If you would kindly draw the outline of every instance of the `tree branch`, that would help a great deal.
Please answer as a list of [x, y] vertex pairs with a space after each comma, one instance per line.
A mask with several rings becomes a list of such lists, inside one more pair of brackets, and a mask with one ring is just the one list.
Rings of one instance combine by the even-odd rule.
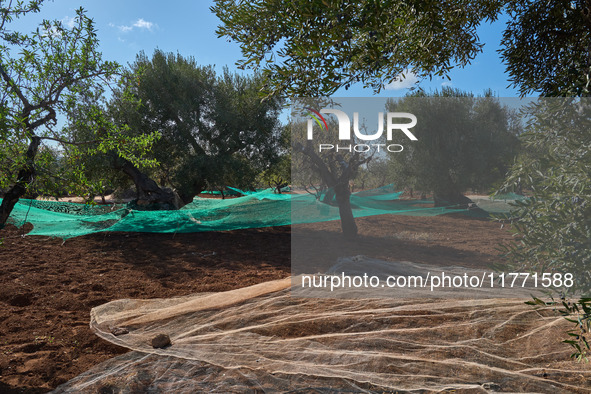
[[[30, 124], [26, 119], [26, 124], [28, 128], [29, 128], [31, 132], [36, 128], [50, 121], [51, 120], [56, 120], [56, 113], [54, 109], [48, 106], [48, 107], [43, 108], [49, 112], [47, 115], [42, 118], [37, 120]], [[30, 110], [26, 115], [26, 118], [28, 118], [30, 114]]]
[[10, 86], [15, 93], [19, 98], [23, 104], [25, 108], [24, 111], [30, 110], [28, 109], [32, 107], [32, 106], [15, 83], [12, 80], [8, 75], [2, 65], [0, 63], [0, 73], [7, 84], [9, 86]]
[[100, 142], [100, 140], [91, 140], [79, 142], [68, 141], [58, 138], [46, 136], [40, 137], [41, 140], [49, 140], [61, 143], [67, 145], [79, 146], [91, 144]]

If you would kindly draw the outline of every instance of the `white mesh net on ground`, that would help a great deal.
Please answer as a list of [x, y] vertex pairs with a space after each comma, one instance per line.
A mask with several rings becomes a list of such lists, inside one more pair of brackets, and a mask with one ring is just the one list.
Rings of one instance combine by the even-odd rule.
[[[330, 299], [293, 297], [290, 293], [292, 277], [236, 290], [218, 293], [205, 293], [169, 299], [143, 300], [118, 300], [92, 309], [91, 326], [101, 338], [134, 351], [105, 362], [56, 389], [57, 393], [72, 392], [128, 393], [165, 392], [422, 392], [453, 390], [457, 392], [591, 392], [591, 370], [588, 365], [575, 363], [569, 359], [570, 349], [562, 341], [570, 324], [551, 310], [536, 310], [524, 303], [525, 299], [443, 299], [439, 298], [369, 299]], [[169, 335], [172, 345], [162, 348], [152, 348], [151, 340], [159, 334]]]

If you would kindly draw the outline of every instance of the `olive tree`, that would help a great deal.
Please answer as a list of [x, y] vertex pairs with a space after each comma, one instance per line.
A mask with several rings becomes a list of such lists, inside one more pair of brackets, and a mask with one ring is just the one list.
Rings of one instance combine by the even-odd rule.
[[[194, 58], [156, 50], [151, 58], [141, 52], [132, 65], [121, 89], [116, 91], [110, 103], [110, 113], [116, 125], [128, 125], [127, 135], [134, 138], [156, 131], [162, 136], [155, 144], [152, 152], [147, 156], [159, 162], [158, 168], [144, 170], [120, 161], [119, 166], [132, 177], [142, 196], [139, 200], [151, 204], [177, 208], [192, 201], [194, 197], [208, 187], [234, 186], [247, 189], [254, 187], [257, 177], [278, 155], [281, 129], [278, 117], [281, 107], [281, 100], [277, 98], [261, 101], [258, 94], [261, 84], [259, 76], [243, 76], [232, 73], [226, 69], [218, 76], [212, 66], [200, 66]], [[159, 192], [165, 185], [170, 187], [178, 197], [176, 203], [165, 201], [173, 196]], [[126, 95], [131, 95], [135, 101], [126, 100]]]
[[77, 10], [73, 28], [67, 28], [59, 21], [43, 21], [35, 31], [29, 34], [13, 31], [9, 26], [14, 19], [40, 10], [42, 0], [34, 0], [26, 4], [1, 1], [0, 6], [0, 76], [2, 81], [0, 95], [0, 160], [4, 168], [0, 175], [0, 187], [7, 190], [0, 206], [0, 226], [4, 226], [14, 206], [39, 178], [52, 178], [53, 182], [38, 182], [35, 186], [37, 192], [43, 193], [42, 186], [49, 183], [62, 182], [71, 190], [79, 190], [84, 187], [85, 181], [81, 169], [83, 165], [73, 154], [66, 166], [59, 166], [63, 171], [52, 171], [56, 167], [49, 162], [60, 155], [48, 155], [47, 143], [64, 151], [77, 145], [90, 145], [95, 152], [113, 150], [126, 159], [139, 163], [141, 153], [154, 136], [144, 137], [122, 143], [119, 129], [107, 121], [99, 106], [87, 117], [96, 132], [91, 140], [74, 142], [70, 140], [68, 132], [58, 126], [58, 116], [65, 116], [74, 111], [81, 96], [102, 93], [105, 87], [113, 83], [120, 66], [115, 63], [102, 60], [98, 47], [98, 40], [93, 21], [87, 17], [83, 9]]
[[482, 97], [476, 97], [471, 93], [449, 88], [445, 88], [431, 94], [415, 93], [398, 100], [388, 100], [387, 111], [405, 111], [415, 114], [421, 121], [412, 129], [419, 140], [408, 146], [406, 155], [390, 155], [390, 163], [394, 173], [400, 175], [400, 179], [396, 179], [398, 186], [406, 186], [426, 192], [432, 192], [436, 206], [457, 205], [464, 205], [472, 202], [463, 194], [469, 189], [491, 191], [493, 186], [502, 181], [519, 148], [517, 136], [521, 130], [516, 114], [488, 92]]

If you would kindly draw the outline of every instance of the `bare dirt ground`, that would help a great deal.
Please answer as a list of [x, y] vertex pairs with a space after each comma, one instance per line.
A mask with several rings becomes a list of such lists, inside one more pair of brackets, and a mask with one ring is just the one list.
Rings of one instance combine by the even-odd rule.
[[[128, 351], [105, 342], [94, 335], [89, 328], [89, 314], [92, 307], [120, 298], [161, 298], [204, 292], [228, 290], [288, 276], [290, 272], [290, 227], [187, 234], [102, 233], [66, 240], [35, 236], [23, 237], [24, 230], [10, 227], [0, 232], [5, 244], [0, 249], [0, 393], [47, 392], [101, 362]], [[499, 242], [512, 240], [510, 233], [498, 223], [459, 214], [451, 214], [434, 217], [415, 217], [384, 215], [358, 219], [360, 237], [355, 249], [356, 254], [365, 247], [375, 251], [378, 245], [381, 254], [373, 257], [438, 265], [442, 263], [469, 266], [488, 264], [499, 260], [497, 248]], [[336, 237], [339, 233], [339, 221], [309, 225], [309, 240], [314, 243], [314, 232], [319, 231]], [[329, 252], [321, 258], [333, 260], [351, 251], [344, 249], [337, 253]]]
[[184, 295], [193, 293], [228, 290], [288, 276], [290, 271], [290, 228], [276, 228], [215, 233], [179, 234], [141, 234], [105, 233], [71, 239], [62, 244], [62, 239], [52, 239], [45, 237], [21, 237], [22, 231], [12, 227], [0, 233], [0, 237], [4, 237], [4, 246], [0, 248], [0, 393], [23, 392], [46, 392], [102, 361], [127, 351], [102, 341], [92, 333], [89, 327], [90, 308], [119, 298], [154, 298]]

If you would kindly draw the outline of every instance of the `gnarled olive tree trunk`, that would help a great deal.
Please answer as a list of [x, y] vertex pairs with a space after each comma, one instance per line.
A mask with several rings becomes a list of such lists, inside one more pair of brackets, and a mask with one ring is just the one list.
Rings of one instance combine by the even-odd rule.
[[0, 206], [0, 229], [4, 227], [14, 207], [21, 197], [25, 195], [28, 185], [34, 180], [35, 174], [35, 168], [34, 161], [41, 142], [41, 138], [37, 136], [33, 136], [29, 144], [26, 154], [26, 161], [24, 167], [19, 171], [16, 182], [8, 191], [5, 195]]
[[113, 159], [113, 166], [127, 175], [134, 182], [136, 189], [136, 200], [133, 202], [138, 209], [147, 210], [176, 210], [186, 205], [174, 191], [169, 188], [162, 188], [153, 180], [141, 171], [129, 161], [120, 157]]

